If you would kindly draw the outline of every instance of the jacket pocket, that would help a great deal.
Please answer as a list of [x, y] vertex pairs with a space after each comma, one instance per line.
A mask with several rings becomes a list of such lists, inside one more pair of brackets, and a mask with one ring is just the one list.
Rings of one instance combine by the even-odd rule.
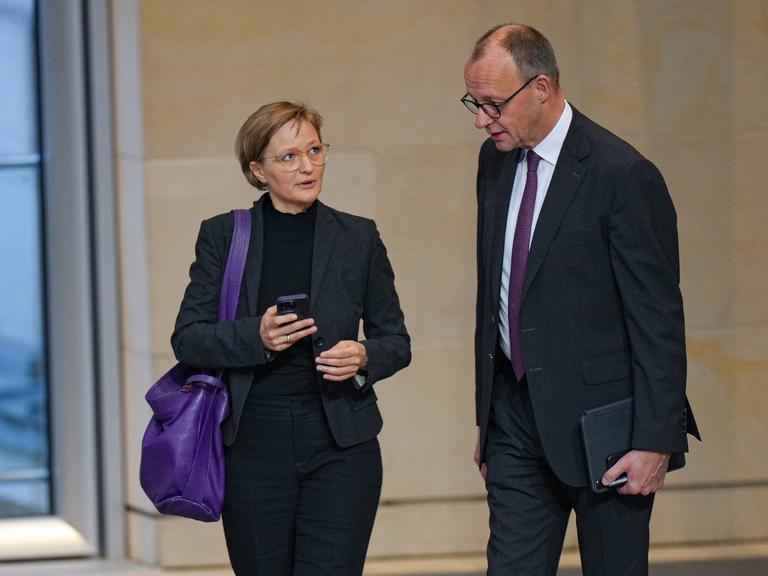
[[584, 381], [587, 385], [593, 385], [627, 379], [629, 376], [629, 367], [626, 355], [623, 353], [617, 353], [595, 358], [582, 362], [582, 370]]
[[356, 412], [361, 410], [377, 402], [377, 397], [374, 391], [372, 390], [365, 397], [352, 403], [352, 410]]

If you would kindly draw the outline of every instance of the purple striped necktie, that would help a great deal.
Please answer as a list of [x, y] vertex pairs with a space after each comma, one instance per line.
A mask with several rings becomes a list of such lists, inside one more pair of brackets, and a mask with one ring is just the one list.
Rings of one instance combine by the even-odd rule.
[[517, 380], [521, 380], [526, 371], [522, 349], [522, 339], [520, 323], [520, 314], [525, 276], [537, 190], [537, 170], [540, 158], [534, 151], [530, 150], [526, 154], [527, 166], [527, 176], [517, 220], [513, 241], [508, 298], [508, 319], [511, 363]]

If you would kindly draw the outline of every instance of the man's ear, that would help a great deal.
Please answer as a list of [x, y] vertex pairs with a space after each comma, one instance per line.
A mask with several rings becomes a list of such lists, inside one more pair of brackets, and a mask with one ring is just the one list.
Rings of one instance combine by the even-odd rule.
[[545, 74], [541, 74], [533, 82], [537, 97], [540, 102], [545, 102], [551, 97], [554, 91], [551, 78]]

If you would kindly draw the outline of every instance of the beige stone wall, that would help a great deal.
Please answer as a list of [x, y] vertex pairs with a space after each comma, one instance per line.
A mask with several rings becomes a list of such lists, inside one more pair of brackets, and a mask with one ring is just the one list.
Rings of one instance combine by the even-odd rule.
[[[653, 530], [656, 544], [768, 539], [768, 488], [768, 459], [758, 456], [768, 437], [764, 420], [768, 366], [768, 307], [765, 302], [768, 203], [762, 188], [768, 180], [768, 7], [762, 0], [592, 1], [329, 0], [324, 2], [243, 0], [114, 0], [123, 314], [130, 551], [133, 556], [170, 566], [224, 563], [225, 555], [219, 527], [156, 517], [136, 482], [140, 436], [148, 416], [142, 397], [148, 383], [174, 362], [168, 341], [185, 283], [200, 219], [232, 208], [249, 206], [257, 192], [244, 182], [232, 153], [233, 136], [246, 116], [261, 104], [278, 99], [302, 100], [320, 109], [326, 120], [324, 139], [333, 145], [321, 199], [336, 208], [375, 218], [389, 251], [413, 344], [413, 366], [377, 387], [385, 422], [382, 440], [385, 468], [383, 500], [370, 551], [372, 556], [474, 552], [482, 550], [488, 534], [482, 483], [470, 460], [474, 439], [472, 334], [474, 289], [474, 180], [480, 137], [458, 99], [464, 94], [462, 67], [474, 39], [493, 24], [513, 20], [533, 24], [550, 37], [557, 52], [567, 98], [583, 112], [633, 143], [662, 169], [678, 209], [690, 363], [689, 391], [706, 443], [693, 445], [688, 468], [669, 477], [668, 488], [658, 498]], [[566, 545], [576, 545], [572, 530]]]

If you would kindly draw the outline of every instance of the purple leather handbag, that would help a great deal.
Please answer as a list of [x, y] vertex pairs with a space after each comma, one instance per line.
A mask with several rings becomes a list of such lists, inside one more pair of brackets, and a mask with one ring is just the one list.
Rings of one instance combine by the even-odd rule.
[[[220, 516], [224, 497], [225, 483], [224, 448], [221, 433], [221, 424], [229, 416], [229, 397], [220, 370], [216, 376], [199, 372], [199, 368], [178, 363], [151, 387], [145, 397], [154, 412], [143, 437], [140, 467], [140, 484], [159, 512], [208, 522], [217, 521]], [[233, 210], [235, 225], [222, 283], [219, 304], [219, 320], [233, 320], [235, 315], [250, 238], [251, 215], [247, 210]]]

